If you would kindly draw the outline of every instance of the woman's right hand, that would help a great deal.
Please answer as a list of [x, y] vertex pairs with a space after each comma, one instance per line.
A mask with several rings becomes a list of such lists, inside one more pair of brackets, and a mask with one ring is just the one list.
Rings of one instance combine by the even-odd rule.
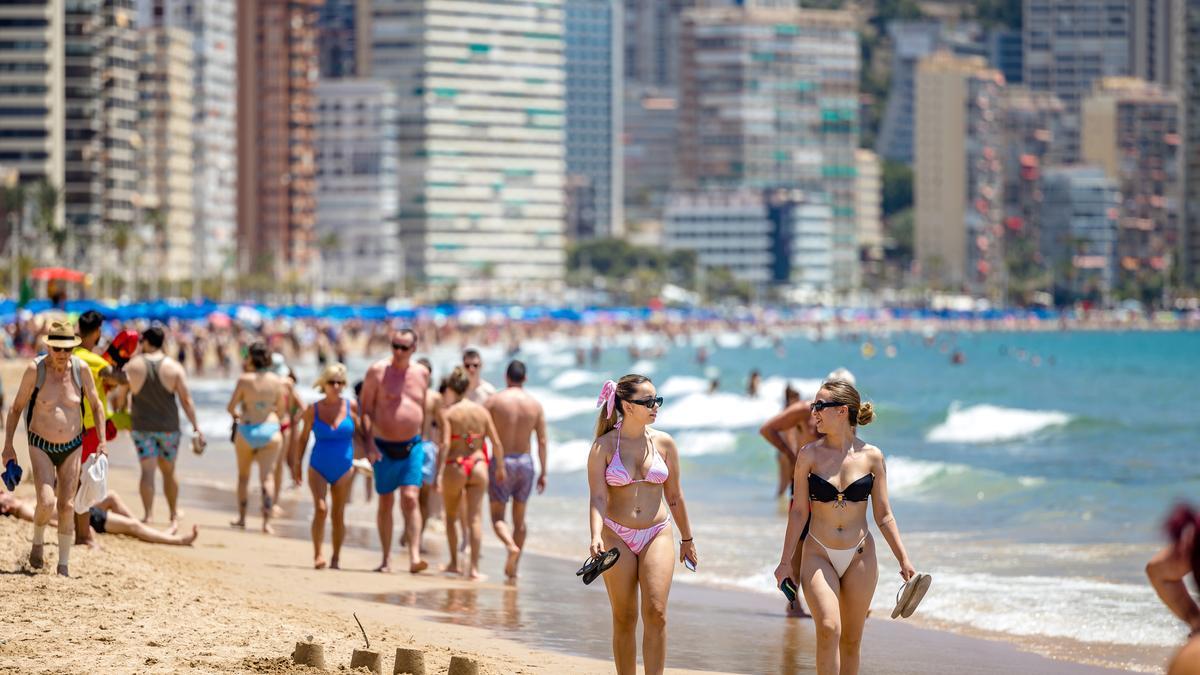
[[589, 549], [589, 555], [592, 557], [598, 557], [603, 555], [605, 551], [605, 546], [601, 537], [595, 535], [592, 539]]
[[791, 575], [791, 565], [786, 562], [781, 562], [775, 570], [774, 575], [776, 583], [776, 587], [782, 586], [783, 581]]

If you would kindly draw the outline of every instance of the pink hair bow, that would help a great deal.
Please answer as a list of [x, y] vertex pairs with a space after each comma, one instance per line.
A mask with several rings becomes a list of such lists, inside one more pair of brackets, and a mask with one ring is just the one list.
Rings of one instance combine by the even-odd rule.
[[607, 380], [603, 386], [596, 404], [597, 409], [603, 407], [606, 409], [605, 418], [611, 417], [616, 406], [616, 395], [617, 383], [612, 380]]

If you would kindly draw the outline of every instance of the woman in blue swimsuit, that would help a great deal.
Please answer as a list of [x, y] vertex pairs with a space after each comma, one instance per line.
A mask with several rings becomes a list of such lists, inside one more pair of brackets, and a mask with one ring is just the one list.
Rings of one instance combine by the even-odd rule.
[[311, 533], [314, 549], [314, 568], [324, 569], [327, 563], [322, 555], [325, 519], [330, 510], [325, 498], [332, 487], [332, 520], [333, 554], [328, 567], [338, 570], [340, 553], [345, 534], [344, 511], [352, 487], [355, 431], [359, 426], [357, 404], [341, 396], [347, 385], [347, 368], [339, 363], [325, 367], [314, 387], [323, 392], [324, 398], [305, 409], [302, 416], [303, 430], [297, 438], [293, 456], [301, 462], [310, 432], [316, 437], [309, 464], [308, 479], [314, 501]]

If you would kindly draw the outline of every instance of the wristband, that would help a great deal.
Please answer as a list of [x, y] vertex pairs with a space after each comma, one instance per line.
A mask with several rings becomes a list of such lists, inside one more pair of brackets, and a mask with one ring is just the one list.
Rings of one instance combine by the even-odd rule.
[[693, 540], [693, 538], [688, 538], [686, 539], [681, 539], [681, 543], [685, 543], [692, 542]]

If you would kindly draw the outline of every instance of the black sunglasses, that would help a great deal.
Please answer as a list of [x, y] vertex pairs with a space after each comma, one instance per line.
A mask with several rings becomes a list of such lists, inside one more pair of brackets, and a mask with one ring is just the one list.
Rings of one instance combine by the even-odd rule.
[[477, 369], [481, 367], [481, 363], [467, 363], [463, 366], [468, 369]]
[[811, 404], [811, 407], [814, 412], [823, 410], [827, 408], [836, 407], [849, 404], [830, 401], [816, 401]]
[[343, 380], [327, 380], [326, 384], [334, 386], [344, 386], [348, 383]]
[[415, 344], [410, 344], [392, 343], [393, 350], [406, 351], [410, 351], [415, 348]]
[[663, 405], [664, 401], [663, 397], [656, 397], [640, 400], [632, 400], [626, 399], [629, 403], [643, 406], [648, 409], [652, 409], [656, 407], [660, 407]]
[[51, 346], [50, 349], [52, 352], [59, 353], [67, 353], [71, 352], [75, 349], [71, 347], [59, 347]]

